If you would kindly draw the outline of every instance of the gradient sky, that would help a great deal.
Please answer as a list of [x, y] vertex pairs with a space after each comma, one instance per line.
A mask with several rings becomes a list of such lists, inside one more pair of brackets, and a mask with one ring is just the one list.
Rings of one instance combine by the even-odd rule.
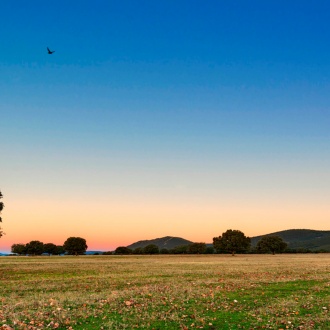
[[[9, 251], [12, 243], [26, 243], [32, 240], [61, 244], [70, 236], [84, 237], [90, 249], [110, 250], [139, 240], [167, 236], [179, 236], [194, 241], [208, 242], [228, 229], [238, 229], [251, 236], [293, 228], [330, 230], [330, 5], [328, 1], [239, 1], [151, 1], [107, 1], [71, 1], [1, 0], [0, 5], [0, 126], [1, 140], [0, 163], [0, 188], [4, 196], [3, 228], [7, 235], [0, 239], [0, 251]], [[57, 51], [52, 55], [47, 55], [46, 46]]]

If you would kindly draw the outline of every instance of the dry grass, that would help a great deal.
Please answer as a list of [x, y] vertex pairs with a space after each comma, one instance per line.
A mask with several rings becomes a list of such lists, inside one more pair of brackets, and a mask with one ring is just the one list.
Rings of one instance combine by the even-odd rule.
[[190, 329], [194, 328], [215, 329], [261, 329], [265, 328], [280, 329], [330, 329], [329, 311], [330, 307], [330, 253], [317, 255], [240, 255], [233, 257], [227, 255], [183, 256], [91, 256], [69, 257], [5, 257], [0, 259], [0, 329], [43, 329], [47, 328], [70, 329]]

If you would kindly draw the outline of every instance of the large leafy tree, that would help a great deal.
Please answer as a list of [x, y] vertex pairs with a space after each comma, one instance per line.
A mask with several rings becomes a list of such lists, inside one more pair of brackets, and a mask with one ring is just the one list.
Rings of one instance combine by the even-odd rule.
[[45, 245], [44, 243], [44, 248], [43, 252], [48, 254], [49, 255], [53, 254], [51, 255], [57, 254], [57, 246], [53, 243], [46, 243]]
[[273, 253], [271, 254], [279, 253], [283, 252], [287, 247], [287, 243], [285, 243], [281, 237], [275, 235], [271, 235], [269, 236], [265, 236], [260, 239], [257, 244], [257, 251], [263, 253]]
[[232, 253], [233, 257], [236, 253], [240, 253], [248, 251], [250, 247], [251, 243], [250, 237], [246, 237], [244, 233], [238, 230], [230, 230], [232, 229], [225, 231], [221, 236], [213, 238], [213, 245], [217, 253]]
[[58, 255], [65, 254], [66, 251], [65, 250], [63, 246], [57, 245], [56, 248], [56, 250], [54, 254]]
[[[0, 214], [4, 207], [4, 204], [1, 200], [0, 203]], [[0, 238], [2, 237], [4, 233], [3, 232], [1, 226], [0, 228]], [[3, 196], [0, 190], [0, 201], [3, 197]], [[0, 215], [0, 222], [2, 222], [2, 219]]]
[[32, 255], [41, 255], [44, 251], [44, 244], [41, 242], [37, 240], [35, 240], [26, 244], [26, 253]]
[[191, 254], [201, 254], [205, 253], [206, 249], [206, 244], [204, 243], [193, 243], [189, 245], [188, 246], [188, 253]]
[[27, 254], [27, 249], [26, 244], [13, 244], [11, 247], [11, 252], [16, 254], [23, 255]]
[[187, 254], [188, 252], [188, 245], [180, 245], [182, 246], [177, 246], [173, 248], [169, 251], [172, 254]]
[[129, 248], [124, 246], [120, 246], [115, 249], [115, 254], [120, 255], [127, 255], [132, 254], [133, 251]]
[[150, 245], [145, 246], [143, 250], [144, 252], [144, 254], [159, 254], [159, 247], [157, 245], [153, 244], [148, 244]]
[[65, 241], [63, 246], [66, 252], [71, 255], [81, 255], [85, 253], [88, 247], [85, 239], [78, 237], [70, 237]]
[[131, 252], [134, 254], [140, 255], [144, 253], [143, 248], [142, 247], [138, 247], [136, 248]]

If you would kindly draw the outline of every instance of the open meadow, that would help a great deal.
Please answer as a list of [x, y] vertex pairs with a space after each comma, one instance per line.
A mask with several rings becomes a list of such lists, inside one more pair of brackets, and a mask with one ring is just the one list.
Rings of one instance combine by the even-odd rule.
[[0, 258], [0, 329], [182, 329], [330, 329], [330, 254], [309, 254], [305, 255], [238, 255], [234, 257], [229, 255], [141, 256], [124, 256], [6, 257]]

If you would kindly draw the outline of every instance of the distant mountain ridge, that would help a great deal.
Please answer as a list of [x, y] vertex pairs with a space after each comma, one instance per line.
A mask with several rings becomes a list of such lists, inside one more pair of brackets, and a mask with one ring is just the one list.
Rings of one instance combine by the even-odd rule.
[[194, 242], [179, 237], [165, 236], [167, 237], [158, 238], [150, 240], [143, 240], [139, 241], [127, 246], [129, 248], [133, 250], [137, 248], [143, 248], [148, 245], [152, 244], [156, 245], [160, 249], [164, 248], [169, 249], [175, 248], [175, 247], [179, 246], [192, 244]]
[[325, 231], [306, 229], [289, 229], [291, 230], [286, 230], [272, 233], [253, 237], [251, 239], [252, 246], [256, 246], [257, 242], [263, 237], [267, 236], [274, 235], [281, 237], [288, 245], [288, 249], [307, 249], [312, 251], [319, 250], [325, 250], [330, 252], [330, 231]]

